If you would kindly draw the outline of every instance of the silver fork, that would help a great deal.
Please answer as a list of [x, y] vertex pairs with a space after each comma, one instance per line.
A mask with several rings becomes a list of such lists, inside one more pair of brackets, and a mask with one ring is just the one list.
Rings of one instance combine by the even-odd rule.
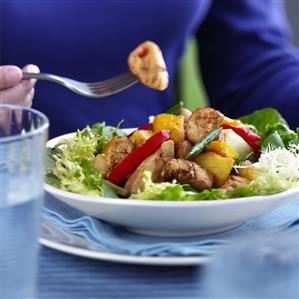
[[77, 81], [67, 78], [55, 75], [43, 73], [35, 73], [23, 72], [23, 79], [35, 79], [51, 81], [62, 85], [76, 93], [77, 93], [83, 96], [94, 98], [100, 98], [109, 96], [120, 92], [136, 84], [139, 80], [133, 74], [129, 72], [119, 75], [107, 80], [91, 83], [86, 83]]

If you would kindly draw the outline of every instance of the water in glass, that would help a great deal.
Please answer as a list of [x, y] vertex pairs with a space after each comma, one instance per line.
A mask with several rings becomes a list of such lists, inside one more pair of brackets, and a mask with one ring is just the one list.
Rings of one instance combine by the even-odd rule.
[[38, 228], [40, 210], [43, 193], [43, 160], [45, 143], [47, 132], [47, 119], [39, 113], [32, 110], [19, 107], [5, 106], [0, 106], [0, 298], [11, 299], [31, 299], [35, 298], [35, 276], [37, 265], [38, 242], [37, 242], [39, 227]]

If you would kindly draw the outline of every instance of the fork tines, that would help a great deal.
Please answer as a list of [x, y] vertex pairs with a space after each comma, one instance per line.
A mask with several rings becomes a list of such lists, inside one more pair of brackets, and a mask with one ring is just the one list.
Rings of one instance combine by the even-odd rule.
[[111, 93], [111, 91], [118, 90], [118, 91], [123, 88], [127, 88], [128, 86], [133, 84], [137, 82], [138, 80], [132, 73], [128, 72], [127, 73], [114, 77], [113, 78], [108, 80], [102, 81], [99, 83], [88, 83], [87, 85], [92, 92], [95, 93], [102, 93], [104, 92]]

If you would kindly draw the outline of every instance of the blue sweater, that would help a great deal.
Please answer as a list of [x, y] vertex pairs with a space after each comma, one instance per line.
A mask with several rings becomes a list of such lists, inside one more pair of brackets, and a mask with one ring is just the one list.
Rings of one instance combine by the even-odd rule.
[[115, 126], [120, 120], [125, 119], [124, 127], [133, 127], [145, 123], [147, 116], [165, 111], [174, 101], [174, 80], [178, 62], [183, 52], [187, 39], [195, 34], [200, 44], [200, 66], [211, 105], [231, 117], [235, 117], [265, 106], [277, 107], [293, 126], [299, 125], [296, 108], [299, 95], [299, 55], [290, 43], [289, 30], [281, 1], [267, 0], [199, 0], [195, 1], [163, 0], [106, 0], [100, 1], [84, 0], [70, 1], [38, 0], [30, 1], [2, 0], [0, 4], [0, 64], [13, 64], [21, 66], [30, 63], [37, 64], [43, 72], [53, 73], [84, 81], [94, 81], [103, 80], [127, 71], [127, 58], [130, 51], [145, 40], [154, 40], [162, 49], [170, 75], [170, 87], [164, 92], [158, 92], [139, 84], [120, 94], [101, 100], [84, 98], [69, 91], [58, 85], [46, 82], [38, 82], [33, 106], [47, 114], [51, 122], [51, 136], [73, 131], [95, 122], [102, 121]]

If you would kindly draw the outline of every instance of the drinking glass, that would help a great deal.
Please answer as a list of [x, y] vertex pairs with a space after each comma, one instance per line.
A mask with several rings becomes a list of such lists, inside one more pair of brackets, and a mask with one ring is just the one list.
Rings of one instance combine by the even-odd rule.
[[39, 222], [40, 209], [43, 196], [43, 183], [44, 161], [45, 145], [49, 123], [47, 117], [36, 110], [14, 105], [0, 105], [0, 298], [11, 299], [30, 299], [35, 298], [35, 277], [37, 265]]
[[299, 299], [299, 230], [294, 230], [282, 232], [271, 236], [265, 236], [238, 242], [226, 248], [215, 254], [210, 265], [208, 265], [203, 273], [203, 283], [205, 289], [203, 298], [208, 299]]

